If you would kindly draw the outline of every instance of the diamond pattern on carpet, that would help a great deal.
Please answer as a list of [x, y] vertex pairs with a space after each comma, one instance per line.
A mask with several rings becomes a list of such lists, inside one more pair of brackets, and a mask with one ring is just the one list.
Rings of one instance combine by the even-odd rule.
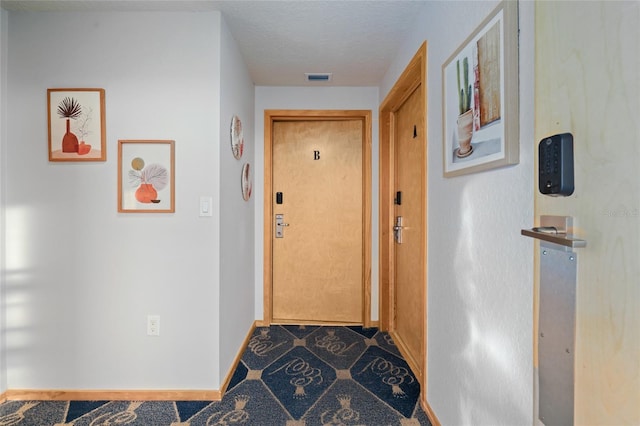
[[419, 397], [420, 388], [417, 380], [404, 360], [378, 347], [370, 346], [350, 371], [353, 379], [406, 417], [411, 417]]
[[262, 380], [289, 412], [294, 419], [299, 419], [336, 379], [336, 373], [334, 369], [303, 347], [296, 347], [263, 371]]
[[241, 384], [231, 391], [226, 393], [222, 401], [212, 404], [191, 419], [188, 426], [205, 426], [238, 424], [245, 425], [285, 425], [291, 418], [285, 409], [268, 390], [262, 381], [246, 381]]
[[176, 401], [175, 403], [178, 419], [184, 422], [190, 419], [199, 413], [212, 404], [211, 402], [193, 401]]
[[390, 335], [387, 333], [378, 333], [376, 336], [376, 341], [378, 346], [386, 350], [387, 351], [392, 353], [401, 358], [403, 358]]
[[318, 326], [298, 325], [292, 326], [294, 325], [283, 325], [282, 328], [286, 330], [294, 336], [299, 339], [303, 339], [304, 338], [314, 331], [320, 327]]
[[386, 425], [399, 424], [403, 416], [391, 408], [383, 404], [372, 394], [365, 392], [352, 380], [339, 380], [323, 395], [309, 412], [305, 415], [306, 425]]
[[263, 369], [292, 348], [294, 344], [295, 337], [281, 327], [273, 326], [275, 327], [261, 327], [256, 329], [245, 350], [242, 359], [246, 366], [251, 369]]
[[362, 336], [353, 332], [345, 327], [323, 327], [318, 329], [306, 339], [308, 349], [319, 357], [324, 360], [336, 369], [349, 369], [357, 359], [365, 350], [367, 346]]
[[108, 403], [110, 401], [70, 401], [69, 407], [66, 418], [66, 422], [71, 422], [76, 419], [87, 413], [92, 411]]
[[420, 391], [419, 384], [389, 335], [373, 328], [328, 326], [285, 326], [258, 327], [253, 334], [230, 381], [227, 391], [221, 401], [12, 401], [0, 404], [0, 425], [23, 426], [98, 426], [115, 425], [148, 426], [278, 425], [287, 426], [329, 426], [336, 425], [371, 426], [386, 425], [409, 426], [430, 424], [418, 401]]
[[373, 337], [378, 333], [378, 329], [376, 328], [364, 328], [361, 326], [349, 326], [345, 328], [347, 328], [355, 332], [360, 334], [365, 337], [369, 338], [369, 339]]

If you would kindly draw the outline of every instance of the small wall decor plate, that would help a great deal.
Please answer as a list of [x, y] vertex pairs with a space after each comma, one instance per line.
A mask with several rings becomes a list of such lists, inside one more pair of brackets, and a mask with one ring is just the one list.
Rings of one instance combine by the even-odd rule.
[[244, 145], [244, 141], [242, 125], [241, 119], [237, 115], [233, 115], [231, 122], [231, 147], [233, 155], [238, 160], [242, 157], [243, 153]]
[[252, 188], [251, 176], [250, 165], [249, 163], [244, 163], [242, 171], [241, 183], [242, 189], [242, 195], [244, 200], [247, 201], [250, 199]]

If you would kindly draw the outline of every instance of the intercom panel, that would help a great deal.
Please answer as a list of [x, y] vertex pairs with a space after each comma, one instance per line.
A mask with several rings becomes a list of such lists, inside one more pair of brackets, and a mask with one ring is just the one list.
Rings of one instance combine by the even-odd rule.
[[539, 144], [539, 191], [543, 194], [553, 196], [570, 196], [574, 191], [574, 166], [573, 143], [573, 137], [571, 133], [564, 133], [542, 139]]

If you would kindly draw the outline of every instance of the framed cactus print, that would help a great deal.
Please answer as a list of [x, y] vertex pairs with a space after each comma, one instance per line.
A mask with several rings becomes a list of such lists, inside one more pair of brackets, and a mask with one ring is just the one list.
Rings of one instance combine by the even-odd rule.
[[519, 163], [519, 102], [518, 69], [518, 1], [503, 0], [492, 12], [447, 60], [442, 67], [443, 107], [443, 173], [446, 178]]
[[174, 168], [175, 164], [174, 151], [174, 140], [118, 140], [118, 213], [175, 213], [175, 177]]
[[106, 161], [105, 89], [83, 88], [55, 88], [47, 90], [48, 120], [48, 135], [49, 161], [69, 162], [80, 161]]

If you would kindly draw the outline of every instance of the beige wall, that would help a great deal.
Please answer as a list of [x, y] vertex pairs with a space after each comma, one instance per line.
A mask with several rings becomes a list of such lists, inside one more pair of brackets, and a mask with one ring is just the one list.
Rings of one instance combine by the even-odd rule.
[[580, 258], [578, 266], [575, 379], [575, 424], [640, 424], [640, 264], [640, 120], [638, 116], [640, 93], [640, 1], [602, 2], [536, 2], [535, 27], [536, 58], [535, 81], [535, 145], [543, 138], [557, 133], [570, 132], [574, 135], [575, 170], [575, 193], [569, 197], [554, 198], [541, 195], [536, 188], [535, 205], [536, 218], [543, 214], [574, 216], [578, 237], [587, 240], [587, 248], [578, 249]]

